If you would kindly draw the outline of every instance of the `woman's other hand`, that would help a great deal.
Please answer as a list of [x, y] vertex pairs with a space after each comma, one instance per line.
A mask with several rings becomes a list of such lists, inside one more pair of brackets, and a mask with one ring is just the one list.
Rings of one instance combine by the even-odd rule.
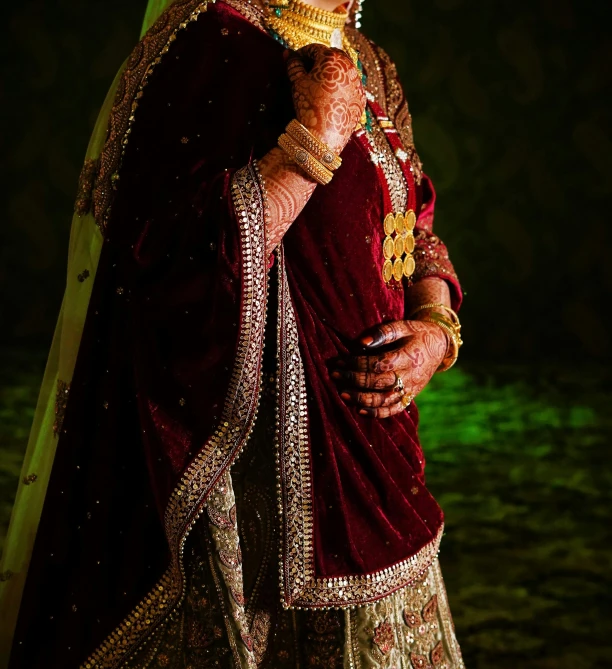
[[297, 120], [322, 141], [339, 154], [345, 147], [363, 114], [366, 102], [365, 93], [359, 72], [350, 59], [343, 51], [316, 44], [311, 44], [290, 55], [287, 60], [288, 75], [293, 86], [293, 97]]
[[[407, 407], [402, 402], [406, 396], [414, 397], [424, 389], [446, 356], [449, 344], [448, 336], [442, 328], [434, 323], [404, 320], [380, 325], [368, 335], [360, 340], [368, 353], [337, 362], [338, 366], [332, 373], [332, 377], [339, 383], [341, 396], [346, 402], [357, 406], [360, 414], [380, 418], [385, 418], [401, 412]], [[396, 344], [391, 350], [377, 353], [377, 349]]]

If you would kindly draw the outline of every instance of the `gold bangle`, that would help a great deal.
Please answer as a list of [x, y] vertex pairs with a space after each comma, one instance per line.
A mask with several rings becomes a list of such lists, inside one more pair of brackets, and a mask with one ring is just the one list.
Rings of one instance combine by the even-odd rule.
[[429, 310], [437, 308], [441, 308], [448, 312], [451, 316], [455, 324], [459, 325], [460, 322], [457, 313], [452, 309], [444, 304], [440, 303], [429, 303], [418, 307], [408, 315], [408, 321], [415, 315], [421, 311], [425, 310]]
[[322, 185], [326, 185], [333, 179], [333, 173], [316, 160], [310, 153], [296, 142], [293, 138], [286, 134], [282, 134], [279, 138], [278, 143], [279, 147], [285, 151], [289, 156], [305, 173], [309, 177], [313, 180]]
[[463, 345], [463, 342], [461, 336], [461, 326], [459, 322], [454, 322], [450, 320], [444, 315], [434, 311], [429, 312], [429, 319], [434, 321], [443, 324], [452, 329], [453, 333], [457, 340], [459, 347]]
[[437, 325], [443, 329], [449, 336], [452, 349], [450, 354], [447, 354], [437, 371], [440, 372], [445, 372], [452, 368], [457, 361], [459, 354], [459, 350], [463, 343], [457, 329], [457, 326], [440, 314], [436, 314], [429, 318], [423, 319], [423, 322], [429, 322]]
[[286, 128], [286, 132], [299, 144], [304, 148], [325, 167], [333, 171], [337, 170], [341, 166], [342, 162], [341, 158], [336, 154], [324, 143], [315, 136], [296, 119], [290, 122]]

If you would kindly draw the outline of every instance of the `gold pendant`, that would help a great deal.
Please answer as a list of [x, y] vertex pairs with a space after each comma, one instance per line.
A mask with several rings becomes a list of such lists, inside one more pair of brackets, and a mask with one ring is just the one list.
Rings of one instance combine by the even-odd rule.
[[412, 254], [415, 248], [414, 230], [416, 225], [416, 213], [410, 209], [407, 213], [388, 214], [385, 218], [383, 225], [385, 236], [383, 243], [383, 253], [384, 261], [382, 272], [385, 283], [389, 284], [394, 280], [399, 284], [403, 278], [411, 278], [416, 268], [416, 263]]

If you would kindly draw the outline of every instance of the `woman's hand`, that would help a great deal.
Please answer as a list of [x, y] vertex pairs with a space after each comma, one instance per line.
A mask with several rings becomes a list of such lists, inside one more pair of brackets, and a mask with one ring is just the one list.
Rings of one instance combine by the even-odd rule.
[[287, 60], [288, 75], [293, 86], [293, 97], [297, 120], [338, 154], [346, 146], [365, 108], [366, 99], [359, 72], [350, 59], [343, 51], [316, 44], [311, 44], [290, 55]]
[[[369, 335], [362, 338], [361, 343], [368, 349], [368, 354], [354, 357], [338, 363], [338, 368], [331, 375], [341, 386], [341, 397], [349, 403], [357, 406], [360, 414], [380, 418], [385, 418], [399, 413], [405, 409], [402, 399], [407, 395], [413, 397], [423, 390], [446, 356], [449, 344], [448, 336], [442, 328], [433, 323], [418, 321], [397, 321], [379, 326]], [[375, 349], [397, 343], [396, 347], [383, 353], [377, 353]], [[395, 389], [399, 378], [403, 384], [403, 390]]]
[[[365, 94], [358, 71], [343, 51], [313, 44], [289, 55], [287, 59], [288, 74], [293, 86], [293, 95], [297, 119], [317, 137], [338, 154], [343, 150], [362, 115], [365, 105]], [[268, 194], [269, 212], [266, 222], [266, 249], [269, 254], [278, 246], [286, 232], [302, 210], [315, 190], [317, 184], [302, 171], [288, 155], [278, 147], [274, 147], [258, 162], [261, 173], [265, 180]]]

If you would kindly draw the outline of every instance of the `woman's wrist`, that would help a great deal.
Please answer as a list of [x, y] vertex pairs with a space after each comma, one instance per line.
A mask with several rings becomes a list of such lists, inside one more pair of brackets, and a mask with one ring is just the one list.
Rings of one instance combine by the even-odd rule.
[[451, 306], [451, 296], [449, 287], [446, 281], [438, 277], [424, 277], [406, 289], [406, 312], [409, 318], [416, 314], [418, 309], [429, 304], [442, 304], [449, 307]]
[[423, 316], [417, 320], [435, 325], [445, 334], [447, 346], [445, 355], [437, 371], [440, 372], [448, 371], [456, 362], [458, 358], [460, 349], [463, 344], [461, 336], [461, 325], [457, 316], [450, 308], [454, 318], [448, 317], [447, 312], [440, 313], [431, 308], [424, 308], [418, 312]]

